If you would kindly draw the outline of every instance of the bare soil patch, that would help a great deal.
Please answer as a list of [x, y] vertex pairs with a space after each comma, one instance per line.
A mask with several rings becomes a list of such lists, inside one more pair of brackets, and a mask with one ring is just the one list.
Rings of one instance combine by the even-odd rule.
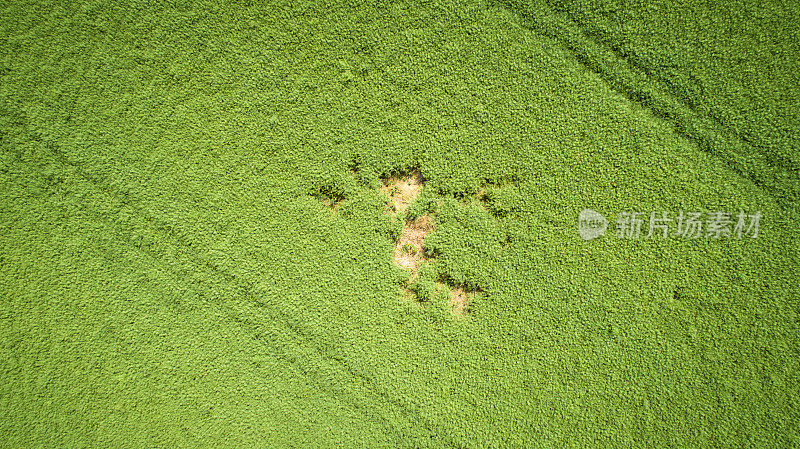
[[426, 258], [423, 248], [425, 238], [431, 231], [433, 227], [433, 223], [430, 215], [423, 215], [415, 220], [407, 222], [395, 246], [394, 255], [395, 262], [402, 267], [410, 270], [412, 274], [412, 278], [416, 275], [421, 264]]
[[337, 211], [338, 206], [340, 202], [335, 199], [326, 197], [323, 197], [321, 200], [324, 205], [331, 210], [332, 213], [336, 213]]
[[384, 181], [384, 185], [381, 190], [389, 196], [390, 200], [390, 212], [394, 214], [404, 214], [408, 207], [419, 194], [424, 184], [420, 171], [415, 171], [407, 175], [399, 177], [393, 177]]
[[[411, 272], [412, 279], [416, 277], [421, 263], [426, 259], [423, 248], [425, 237], [433, 230], [433, 219], [428, 215], [424, 215], [415, 219], [407, 221], [395, 246], [394, 259], [397, 264]], [[417, 197], [421, 191], [424, 183], [421, 173], [415, 171], [405, 176], [393, 177], [385, 180], [382, 190], [390, 199], [388, 212], [396, 216], [405, 214], [408, 207]]]
[[467, 292], [460, 287], [450, 287], [449, 302], [452, 307], [452, 314], [458, 317], [462, 317], [470, 313], [471, 300], [474, 295], [474, 293]]

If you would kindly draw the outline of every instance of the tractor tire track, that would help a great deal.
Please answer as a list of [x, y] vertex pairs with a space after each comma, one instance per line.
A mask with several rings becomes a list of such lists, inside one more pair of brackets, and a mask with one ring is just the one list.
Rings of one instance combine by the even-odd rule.
[[[313, 373], [327, 373], [340, 378], [337, 382], [314, 384], [315, 388], [335, 399], [344, 402], [352, 410], [368, 419], [380, 418], [381, 426], [397, 438], [393, 443], [397, 443], [416, 434], [411, 446], [424, 447], [438, 440], [435, 446], [462, 447], [434, 426], [411, 404], [401, 402], [376, 384], [375, 380], [359, 372], [340, 358], [323, 349], [313, 338], [293, 323], [294, 317], [259, 298], [271, 296], [271, 291], [261, 291], [251, 283], [240, 278], [206, 258], [193, 247], [191, 236], [132, 204], [104, 180], [84, 170], [80, 165], [70, 161], [65, 152], [33, 131], [22, 113], [11, 112], [7, 107], [1, 112], [7, 117], [12, 117], [12, 124], [21, 127], [21, 134], [26, 135], [52, 155], [54, 163], [26, 161], [23, 154], [11, 150], [16, 164], [25, 164], [43, 178], [43, 168], [64, 170], [86, 183], [100, 196], [105, 198], [105, 205], [89, 204], [82, 205], [99, 219], [116, 229], [116, 234], [128, 245], [167, 269], [204, 301], [222, 309], [229, 320], [244, 328], [259, 343], [271, 348], [270, 352], [310, 379], [317, 380]], [[240, 297], [245, 308], [254, 307], [267, 315], [265, 323], [257, 323], [229, 302], [205, 295], [201, 286], [209, 283], [226, 284], [223, 296]], [[309, 348], [319, 360], [315, 363], [286, 353], [293, 346]], [[388, 407], [371, 407], [365, 397], [373, 396]], [[356, 392], [349, 392], [343, 385], [353, 386]], [[280, 322], [284, 327], [275, 326], [272, 322]], [[398, 417], [402, 424], [398, 429]], [[336, 370], [344, 374], [335, 375]]]
[[671, 124], [676, 133], [692, 142], [702, 151], [722, 162], [737, 175], [751, 182], [773, 198], [784, 208], [796, 214], [800, 203], [800, 169], [792, 167], [789, 158], [770, 159], [757, 148], [764, 148], [733, 132], [717, 117], [701, 114], [692, 103], [674, 94], [669, 83], [642, 64], [624, 56], [620, 50], [604, 44], [602, 37], [592, 32], [571, 13], [554, 11], [547, 3], [537, 3], [537, 9], [533, 10], [528, 4], [517, 0], [490, 0], [490, 6], [502, 7], [514, 14], [520, 21], [520, 26], [532, 32], [549, 38], [566, 49], [584, 66], [603, 80], [615, 91], [650, 111], [653, 115]]

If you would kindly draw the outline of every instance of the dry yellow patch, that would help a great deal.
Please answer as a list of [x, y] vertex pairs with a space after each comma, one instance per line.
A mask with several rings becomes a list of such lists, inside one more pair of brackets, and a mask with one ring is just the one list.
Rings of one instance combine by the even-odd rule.
[[381, 190], [388, 195], [391, 201], [391, 205], [394, 209], [392, 212], [396, 214], [404, 214], [408, 206], [418, 195], [422, 188], [423, 182], [421, 174], [416, 170], [409, 175], [402, 177], [394, 177], [386, 180]]
[[[425, 259], [423, 248], [425, 238], [431, 231], [433, 227], [433, 219], [426, 214], [414, 220], [407, 221], [395, 246], [394, 255], [395, 262], [400, 266], [411, 271], [412, 279], [416, 276], [421, 264]], [[390, 199], [390, 212], [395, 215], [400, 215], [405, 213], [408, 207], [418, 196], [423, 186], [423, 179], [420, 172], [416, 171], [406, 176], [390, 178], [384, 184], [382, 190]]]
[[415, 220], [407, 222], [395, 246], [394, 254], [394, 258], [397, 264], [411, 271], [412, 278], [416, 275], [421, 264], [426, 258], [423, 250], [423, 246], [425, 238], [431, 231], [433, 227], [432, 219], [427, 215], [423, 215]]
[[336, 213], [338, 206], [338, 202], [334, 201], [333, 199], [327, 198], [323, 198], [322, 201], [324, 205], [330, 209], [332, 213]]
[[461, 317], [466, 315], [469, 313], [472, 294], [466, 292], [460, 287], [450, 288], [449, 298], [449, 302], [452, 307], [452, 313], [457, 317]]

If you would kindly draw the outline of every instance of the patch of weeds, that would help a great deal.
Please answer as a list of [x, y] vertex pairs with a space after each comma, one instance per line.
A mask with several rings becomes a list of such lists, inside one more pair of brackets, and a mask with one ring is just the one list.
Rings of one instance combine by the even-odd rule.
[[498, 218], [504, 218], [510, 215], [518, 214], [522, 209], [524, 199], [518, 188], [512, 185], [503, 187], [491, 185], [481, 190], [481, 195], [479, 199], [487, 210], [494, 216]]
[[354, 154], [352, 158], [348, 164], [348, 169], [351, 173], [356, 174], [360, 173], [362, 163], [361, 158], [359, 154]]
[[437, 272], [434, 262], [426, 262], [420, 269], [418, 274], [410, 285], [410, 289], [415, 293], [418, 301], [423, 302], [430, 302], [434, 297], [439, 289], [439, 285], [436, 280]]
[[335, 212], [341, 202], [345, 200], [345, 194], [344, 190], [333, 185], [327, 184], [319, 187], [312, 194], [328, 208]]
[[[401, 175], [395, 175], [384, 179], [381, 190], [389, 199], [387, 206], [388, 213], [397, 218], [404, 224], [395, 246], [394, 257], [396, 265], [403, 268], [409, 276], [403, 286], [404, 297], [414, 296], [417, 302], [428, 303], [441, 296], [442, 307], [446, 308], [457, 317], [466, 316], [472, 310], [471, 303], [480, 292], [479, 284], [471, 279], [460, 277], [458, 281], [449, 277], [444, 266], [436, 262], [436, 257], [441, 251], [442, 244], [450, 246], [449, 239], [438, 243], [426, 244], [426, 239], [434, 227], [434, 216], [438, 215], [439, 208], [443, 207], [449, 211], [444, 214], [457, 222], [466, 221], [459, 225], [471, 228], [470, 223], [482, 217], [472, 215], [480, 214], [489, 219], [485, 210], [477, 204], [477, 200], [471, 197], [476, 191], [462, 195], [462, 200], [471, 198], [474, 203], [473, 214], [465, 214], [457, 196], [443, 197], [434, 192], [423, 189], [424, 180], [418, 170]], [[482, 191], [478, 193], [482, 197], [489, 194]]]
[[441, 197], [431, 190], [424, 188], [420, 194], [413, 203], [410, 204], [406, 210], [405, 220], [415, 220], [420, 217], [427, 214], [430, 215], [434, 215], [438, 206], [441, 201]]

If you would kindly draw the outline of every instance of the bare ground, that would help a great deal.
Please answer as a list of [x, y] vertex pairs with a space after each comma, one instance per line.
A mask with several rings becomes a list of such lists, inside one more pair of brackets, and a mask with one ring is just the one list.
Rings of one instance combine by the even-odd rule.
[[392, 210], [389, 211], [396, 214], [404, 214], [408, 206], [419, 194], [423, 186], [423, 180], [420, 172], [415, 171], [408, 175], [400, 177], [393, 177], [384, 181], [384, 185], [381, 190], [390, 197]]
[[465, 291], [460, 287], [450, 287], [449, 302], [452, 307], [452, 314], [458, 317], [462, 317], [466, 315], [470, 312], [470, 306], [473, 294], [475, 293], [469, 293]]
[[[394, 249], [394, 259], [396, 264], [410, 271], [412, 281], [416, 279], [420, 267], [427, 259], [423, 250], [423, 246], [426, 236], [433, 230], [434, 222], [432, 217], [426, 214], [415, 219], [406, 221], [405, 225]], [[384, 185], [381, 189], [390, 199], [387, 212], [395, 216], [404, 215], [408, 208], [421, 192], [424, 182], [420, 172], [413, 172], [405, 176], [390, 178], [384, 181]], [[470, 313], [471, 302], [476, 292], [467, 292], [461, 287], [450, 287], [440, 281], [437, 286], [437, 292], [447, 288], [449, 292], [449, 301], [452, 313], [456, 318], [464, 317]], [[403, 287], [402, 295], [405, 300], [412, 301], [415, 297], [415, 293]], [[476, 196], [481, 200], [486, 194], [481, 190]]]
[[323, 198], [322, 201], [325, 206], [331, 210], [331, 213], [336, 213], [337, 211], [338, 206], [339, 202], [329, 198]]
[[432, 220], [428, 215], [424, 215], [415, 220], [407, 222], [395, 246], [394, 255], [395, 262], [402, 267], [410, 270], [412, 274], [412, 278], [416, 275], [422, 263], [426, 258], [423, 249], [423, 244], [426, 237], [432, 229]]
[[[395, 246], [394, 255], [395, 262], [402, 267], [410, 270], [413, 279], [417, 274], [421, 264], [425, 259], [423, 248], [425, 238], [433, 228], [433, 219], [426, 214], [412, 221], [407, 221]], [[415, 171], [406, 176], [389, 178], [381, 189], [390, 199], [389, 212], [395, 215], [401, 215], [405, 213], [408, 207], [418, 196], [423, 186], [423, 180], [421, 174]]]

